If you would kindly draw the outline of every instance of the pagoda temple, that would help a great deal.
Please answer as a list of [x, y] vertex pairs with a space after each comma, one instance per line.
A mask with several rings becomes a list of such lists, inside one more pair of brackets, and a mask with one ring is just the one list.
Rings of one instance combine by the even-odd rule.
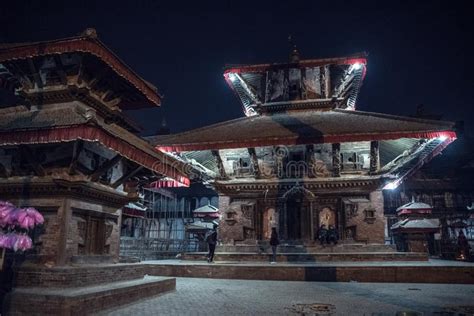
[[161, 97], [154, 86], [140, 77], [99, 40], [94, 29], [89, 29], [79, 36], [43, 42], [12, 44], [1, 44], [0, 49], [0, 85], [17, 96], [18, 100], [11, 105], [1, 105], [0, 110], [0, 197], [20, 206], [36, 207], [45, 216], [45, 224], [42, 230], [35, 233], [34, 240], [35, 258], [40, 262], [50, 265], [62, 265], [74, 262], [117, 262], [119, 255], [121, 208], [138, 198], [136, 191], [138, 185], [161, 179], [167, 179], [184, 186], [189, 185], [189, 179], [180, 169], [183, 164], [157, 150], [145, 140], [137, 136], [139, 128], [124, 114], [124, 110], [157, 107], [161, 102]]
[[366, 112], [356, 110], [358, 93], [367, 70], [366, 54], [337, 58], [301, 60], [295, 48], [288, 63], [263, 64], [226, 67], [224, 78], [241, 102], [245, 116], [240, 118], [173, 135], [158, 135], [151, 140], [157, 148], [189, 161], [196, 161], [215, 175], [212, 184], [218, 192], [221, 217], [219, 235], [225, 245], [254, 244], [269, 239], [272, 227], [276, 227], [282, 243], [312, 243], [321, 225], [337, 228], [340, 240], [370, 243], [384, 243], [389, 228], [384, 213], [383, 190], [394, 189], [420, 167], [438, 154], [456, 138], [454, 123]]

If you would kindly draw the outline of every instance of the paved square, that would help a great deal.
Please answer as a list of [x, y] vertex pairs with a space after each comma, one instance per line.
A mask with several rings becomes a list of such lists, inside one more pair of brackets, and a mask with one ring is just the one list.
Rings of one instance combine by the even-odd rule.
[[113, 310], [109, 310], [105, 315], [299, 315], [395, 315], [399, 312], [414, 311], [424, 313], [424, 315], [457, 315], [461, 313], [469, 315], [474, 312], [474, 285], [434, 284], [349, 283], [296, 282], [282, 281], [258, 281], [211, 279], [189, 278], [177, 278], [177, 291], [142, 301]]

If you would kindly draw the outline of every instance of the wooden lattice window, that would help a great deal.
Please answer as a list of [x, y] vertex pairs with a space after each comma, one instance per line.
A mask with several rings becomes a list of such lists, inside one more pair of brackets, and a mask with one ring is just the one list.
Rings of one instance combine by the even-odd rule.
[[369, 223], [373, 223], [375, 220], [376, 219], [375, 214], [376, 210], [374, 209], [367, 209], [365, 210], [364, 211], [365, 217], [365, 221]]

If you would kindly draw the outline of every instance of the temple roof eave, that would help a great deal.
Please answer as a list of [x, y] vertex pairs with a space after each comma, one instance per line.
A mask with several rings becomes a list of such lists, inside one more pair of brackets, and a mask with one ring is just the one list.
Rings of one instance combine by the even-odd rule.
[[171, 135], [149, 137], [150, 141], [160, 149], [166, 151], [190, 151], [216, 149], [227, 149], [287, 145], [293, 145], [381, 140], [390, 140], [404, 138], [429, 138], [442, 137], [455, 138], [454, 123], [448, 122], [425, 120], [367, 112], [340, 110], [327, 111], [297, 111], [274, 115], [246, 117], [220, 123], [177, 134]]
[[378, 176], [361, 176], [358, 178], [329, 178], [281, 179], [252, 179], [250, 178], [245, 181], [241, 179], [223, 180], [215, 180], [213, 185], [221, 191], [232, 190], [233, 193], [239, 193], [239, 191], [258, 191], [263, 194], [272, 190], [288, 189], [288, 188], [296, 186], [301, 186], [307, 189], [314, 190], [331, 190], [331, 192], [356, 190], [357, 191], [362, 190], [371, 191], [381, 187], [385, 178]]
[[40, 56], [64, 54], [67, 53], [83, 53], [92, 55], [104, 63], [109, 67], [121, 78], [137, 90], [149, 102], [143, 102], [142, 107], [148, 103], [148, 105], [160, 106], [162, 96], [157, 92], [156, 88], [137, 74], [116, 55], [101, 42], [96, 36], [81, 35], [74, 37], [40, 42], [11, 44], [4, 44], [0, 45], [0, 63], [8, 62], [12, 62], [29, 59]]
[[68, 107], [39, 111], [29, 111], [20, 108], [3, 113], [0, 118], [2, 129], [0, 133], [0, 142], [2, 146], [26, 144], [42, 144], [68, 142], [75, 141], [79, 139], [91, 142], [98, 142], [103, 146], [142, 166], [154, 172], [168, 176], [184, 184], [189, 186], [189, 179], [183, 170], [187, 170], [184, 163], [156, 149], [146, 141], [115, 124], [108, 124], [92, 113], [84, 110], [81, 106], [72, 108]]

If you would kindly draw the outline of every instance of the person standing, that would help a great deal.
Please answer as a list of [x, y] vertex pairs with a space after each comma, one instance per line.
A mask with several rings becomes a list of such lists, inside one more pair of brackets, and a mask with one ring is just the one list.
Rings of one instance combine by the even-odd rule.
[[208, 263], [212, 263], [213, 262], [214, 254], [217, 242], [217, 224], [214, 224], [213, 227], [214, 228], [210, 231], [206, 237], [206, 242], [207, 240], [209, 250], [207, 258], [208, 258], [207, 261]]
[[470, 254], [469, 248], [470, 249], [469, 243], [467, 239], [462, 230], [460, 230], [457, 241], [458, 248], [461, 259], [465, 260], [469, 260]]
[[270, 243], [272, 250], [272, 259], [271, 264], [275, 264], [276, 262], [276, 254], [277, 246], [279, 245], [279, 241], [277, 232], [275, 227], [272, 227], [272, 230], [270, 239]]

